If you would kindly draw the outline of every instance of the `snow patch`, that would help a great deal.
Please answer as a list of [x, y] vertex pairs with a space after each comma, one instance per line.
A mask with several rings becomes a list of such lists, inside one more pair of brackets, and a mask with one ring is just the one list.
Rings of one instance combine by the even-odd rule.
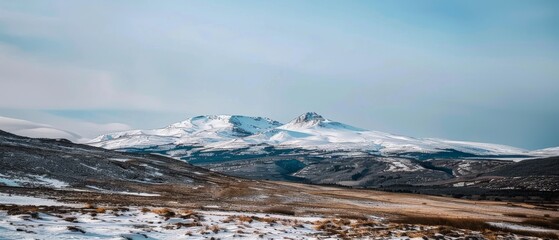
[[146, 193], [137, 192], [119, 191], [114, 191], [100, 188], [95, 186], [88, 185], [85, 187], [96, 190], [100, 192], [112, 194], [130, 195], [141, 196], [161, 196], [160, 194]]
[[109, 160], [121, 162], [126, 162], [132, 159], [126, 158], [109, 158]]
[[57, 189], [65, 188], [69, 186], [69, 184], [67, 183], [56, 179], [48, 178], [44, 176], [32, 175], [33, 176], [38, 180], [42, 182], [42, 184], [47, 184], [45, 185], [50, 186]]
[[5, 178], [0, 177], [0, 184], [2, 184], [9, 187], [18, 187], [21, 185], [15, 181], [11, 179]]
[[78, 206], [75, 204], [70, 204], [57, 201], [56, 200], [43, 198], [27, 196], [16, 195], [12, 194], [0, 193], [0, 204], [26, 205], [45, 206]]
[[488, 222], [488, 224], [499, 228], [513, 230], [527, 231], [538, 232], [555, 232], [556, 230], [542, 228], [533, 226], [529, 226], [512, 223], [506, 222]]

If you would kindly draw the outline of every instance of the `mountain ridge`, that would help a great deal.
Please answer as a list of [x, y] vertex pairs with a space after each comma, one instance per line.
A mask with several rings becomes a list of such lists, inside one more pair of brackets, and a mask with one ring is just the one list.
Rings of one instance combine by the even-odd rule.
[[284, 124], [269, 118], [237, 115], [207, 115], [190, 118], [184, 121], [172, 124], [164, 128], [148, 130], [134, 130], [102, 135], [89, 142], [90, 145], [112, 149], [141, 148], [184, 146], [191, 146], [204, 151], [235, 149], [250, 149], [253, 153], [255, 146], [266, 145], [282, 149], [291, 148], [327, 151], [341, 151], [350, 150], [362, 152], [367, 154], [388, 155], [396, 155], [407, 154], [411, 156], [453, 152], [462, 152], [464, 156], [497, 157], [518, 157], [553, 156], [556, 151], [552, 148], [543, 152], [534, 151], [498, 144], [450, 140], [434, 138], [417, 138], [363, 129], [328, 119], [315, 112], [307, 112]]

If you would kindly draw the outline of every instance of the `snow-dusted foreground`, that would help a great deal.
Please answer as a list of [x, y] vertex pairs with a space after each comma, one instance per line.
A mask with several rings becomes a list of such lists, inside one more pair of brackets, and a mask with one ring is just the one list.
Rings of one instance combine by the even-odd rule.
[[168, 213], [163, 209], [146, 209], [130, 208], [132, 209], [102, 210], [96, 210], [81, 212], [74, 212], [63, 214], [40, 213], [35, 216], [30, 214], [8, 215], [6, 211], [0, 211], [0, 239], [32, 239], [36, 238], [47, 239], [208, 239], [213, 237], [222, 239], [243, 238], [262, 238], [266, 239], [275, 238], [309, 239], [319, 234], [313, 227], [313, 222], [318, 218], [287, 217], [279, 215], [271, 216], [260, 214], [243, 215], [242, 213], [235, 213], [212, 211], [195, 212], [183, 211]]
[[[388, 219], [365, 215], [355, 218], [344, 216], [329, 217], [319, 216], [299, 216], [265, 213], [210, 210], [197, 210], [177, 208], [100, 206], [63, 203], [53, 199], [5, 194], [0, 193], [0, 239], [149, 239], [295, 239], [423, 239], [427, 238], [462, 239], [483, 239], [488, 236], [498, 239], [539, 239], [535, 237], [522, 237], [507, 231], [482, 232], [448, 227], [388, 222]], [[517, 230], [532, 232], [549, 233], [555, 232], [554, 230], [531, 227], [523, 225], [501, 222], [490, 224], [500, 229]], [[556, 235], [542, 235], [547, 237]]]
[[131, 208], [116, 208], [87, 206], [80, 209], [78, 204], [69, 204], [49, 199], [0, 193], [0, 204], [5, 209], [0, 211], [0, 239], [212, 239], [232, 239], [241, 238], [256, 239], [260, 238], [271, 239], [311, 239], [322, 234], [314, 228], [314, 223], [323, 219], [319, 217], [299, 217], [274, 214], [213, 211], [195, 211], [180, 209], [129, 207]]
[[[427, 226], [404, 224], [394, 224], [386, 222], [378, 218], [352, 220], [340, 218], [329, 219], [321, 217], [288, 216], [276, 214], [215, 211], [196, 211], [181, 209], [124, 207], [114, 208], [107, 208], [90, 206], [85, 208], [49, 207], [33, 207], [29, 206], [12, 208], [3, 205], [0, 211], [0, 239], [152, 239], [314, 239], [423, 239], [427, 238], [461, 239], [468, 237], [475, 239], [485, 239], [480, 232], [459, 229], [451, 230], [443, 226]], [[519, 239], [516, 235], [505, 233], [506, 239]], [[538, 239], [531, 237], [520, 237], [521, 239]]]

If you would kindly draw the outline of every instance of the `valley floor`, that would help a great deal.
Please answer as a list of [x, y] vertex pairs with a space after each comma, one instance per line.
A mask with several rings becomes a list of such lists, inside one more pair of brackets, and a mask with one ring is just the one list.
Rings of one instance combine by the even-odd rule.
[[[233, 195], [211, 201], [182, 198], [172, 198], [154, 195], [125, 195], [117, 193], [104, 194], [74, 191], [72, 196], [68, 191], [45, 189], [35, 189], [0, 187], [0, 239], [302, 239], [423, 239], [428, 238], [463, 239], [467, 237], [478, 239], [557, 238], [557, 223], [559, 216], [556, 205], [539, 205], [483, 201], [474, 201], [441, 197], [328, 187], [281, 182], [267, 182], [263, 181], [246, 186], [254, 191], [248, 194]], [[283, 197], [281, 201], [273, 200], [279, 196]], [[268, 187], [273, 185], [277, 187], [277, 191]]]

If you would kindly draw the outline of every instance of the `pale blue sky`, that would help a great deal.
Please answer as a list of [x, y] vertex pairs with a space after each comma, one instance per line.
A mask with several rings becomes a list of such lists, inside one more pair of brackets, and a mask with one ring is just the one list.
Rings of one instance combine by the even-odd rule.
[[559, 146], [559, 1], [446, 1], [403, 1], [127, 1], [0, 1], [0, 115], [56, 124], [87, 136], [99, 132], [81, 128], [80, 120], [100, 124], [119, 122], [137, 128], [161, 127], [193, 115], [212, 114], [238, 114], [270, 117], [285, 122], [306, 111], [316, 111], [327, 117], [363, 128], [419, 137], [431, 137], [499, 143], [530, 149]]

